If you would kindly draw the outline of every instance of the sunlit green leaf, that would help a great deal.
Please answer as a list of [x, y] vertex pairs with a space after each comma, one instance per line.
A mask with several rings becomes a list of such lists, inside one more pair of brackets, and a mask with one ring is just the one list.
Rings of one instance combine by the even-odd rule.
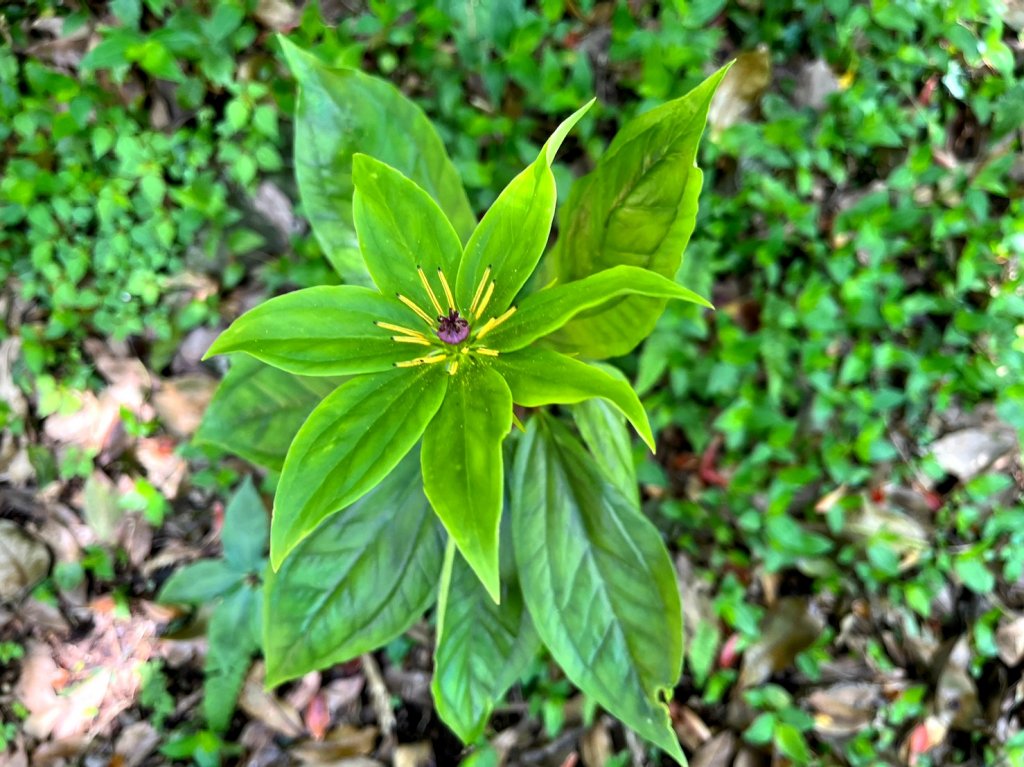
[[295, 118], [295, 172], [305, 212], [327, 257], [345, 282], [368, 285], [370, 281], [359, 251], [351, 214], [353, 187], [351, 177], [352, 154], [359, 152], [367, 153], [406, 174], [437, 201], [465, 242], [476, 222], [457, 172], [448, 157], [439, 135], [421, 109], [386, 81], [353, 70], [333, 69], [283, 37], [279, 37], [286, 59], [300, 86]]
[[527, 407], [536, 407], [553, 404], [572, 404], [596, 397], [602, 397], [616, 406], [630, 421], [653, 452], [654, 440], [646, 413], [636, 394], [627, 382], [598, 368], [549, 349], [539, 348], [527, 348], [496, 357], [493, 364], [510, 386], [514, 403]]
[[227, 374], [218, 387], [194, 438], [195, 442], [214, 444], [253, 463], [280, 471], [292, 439], [313, 408], [343, 381], [339, 378], [297, 376], [272, 367], [246, 355], [236, 355]]
[[562, 122], [544, 146], [536, 160], [511, 181], [487, 212], [468, 242], [459, 272], [456, 293], [462, 309], [470, 305], [485, 274], [489, 274], [488, 281], [495, 283], [488, 309], [496, 315], [506, 309], [534, 271], [547, 245], [556, 204], [556, 186], [551, 167], [555, 154], [567, 134], [592, 105], [591, 101]]
[[515, 314], [487, 336], [487, 345], [505, 352], [522, 348], [551, 333], [584, 310], [599, 306], [614, 298], [624, 295], [640, 295], [688, 301], [709, 307], [707, 300], [669, 279], [647, 270], [630, 266], [617, 266], [568, 284], [556, 285], [527, 296], [520, 304]]
[[522, 673], [539, 648], [539, 640], [524, 605], [517, 581], [507, 571], [503, 572], [500, 605], [494, 602], [473, 572], [453, 547], [449, 547], [440, 589], [435, 669], [432, 690], [439, 715], [464, 743], [474, 743], [480, 738], [494, 707]]
[[534, 417], [517, 454], [511, 499], [513, 543], [525, 600], [540, 637], [574, 684], [630, 727], [671, 754], [680, 764], [685, 762], [661, 696], [672, 689], [679, 677], [682, 658], [682, 631], [680, 605], [673, 566], [657, 530], [613, 484], [604, 480], [598, 467], [566, 428], [553, 419]]
[[[674, 278], [695, 223], [702, 176], [694, 161], [713, 95], [728, 68], [720, 69], [691, 92], [635, 118], [620, 130], [593, 172], [575, 183], [562, 213], [558, 245], [549, 257], [547, 278], [567, 283], [621, 264], [645, 268], [668, 278]], [[553, 339], [562, 349], [598, 359], [627, 353], [651, 332], [665, 305], [665, 301], [628, 295], [568, 323]]]
[[264, 587], [265, 601], [264, 649], [267, 665], [267, 684], [275, 685], [317, 669], [343, 662], [391, 641], [419, 619], [435, 598], [443, 555], [443, 534], [422, 491], [418, 451], [413, 451], [376, 487], [355, 504], [328, 518], [288, 556], [276, 573], [269, 573]]
[[437, 365], [427, 365], [357, 378], [341, 386], [318, 406], [299, 430], [287, 454], [276, 494], [271, 529], [271, 563], [276, 570], [291, 550], [328, 516], [356, 501], [385, 477], [417, 442], [444, 398], [449, 376]]
[[368, 270], [377, 286], [384, 295], [404, 294], [424, 308], [431, 305], [427, 292], [417, 272], [419, 266], [432, 282], [435, 295], [442, 294], [437, 272], [440, 268], [450, 281], [456, 278], [462, 250], [457, 234], [435, 201], [415, 183], [393, 168], [363, 153], [353, 156], [353, 182], [355, 186], [353, 213], [362, 253]]
[[245, 352], [270, 365], [294, 374], [334, 376], [385, 371], [391, 369], [395, 362], [414, 358], [422, 352], [422, 347], [397, 344], [392, 339], [396, 332], [375, 326], [378, 321], [404, 326], [418, 320], [414, 314], [395, 299], [383, 296], [376, 289], [348, 285], [344, 286], [319, 286], [293, 292], [263, 302], [240, 317], [220, 335], [207, 352], [206, 356], [237, 352]]

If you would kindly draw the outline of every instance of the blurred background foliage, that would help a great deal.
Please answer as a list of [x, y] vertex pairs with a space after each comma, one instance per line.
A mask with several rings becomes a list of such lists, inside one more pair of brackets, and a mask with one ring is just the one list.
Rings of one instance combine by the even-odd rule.
[[[672, 305], [642, 350], [617, 362], [636, 379], [662, 437], [657, 461], [636, 454], [649, 511], [678, 551], [690, 634], [687, 668], [677, 696], [708, 722], [745, 733], [740, 740], [803, 764], [832, 745], [839, 763], [978, 763], [999, 757], [1024, 765], [1024, 738], [1014, 717], [1020, 658], [996, 640], [1024, 609], [1024, 509], [1016, 439], [1024, 425], [1024, 222], [1021, 138], [1024, 104], [1021, 3], [975, 0], [601, 2], [594, 0], [323, 1], [298, 8], [282, 0], [115, 0], [107, 3], [6, 2], [0, 11], [0, 274], [5, 337], [21, 338], [17, 378], [40, 418], [62, 410], [66, 393], [101, 383], [83, 343], [92, 336], [125, 342], [155, 373], [164, 373], [192, 334], [216, 327], [255, 296], [336, 280], [304, 222], [291, 175], [290, 143], [294, 90], [273, 35], [284, 31], [328, 62], [379, 74], [403, 88], [436, 123], [480, 213], [562, 118], [596, 93], [600, 106], [567, 142], [556, 169], [561, 200], [627, 118], [688, 91], [719, 64], [738, 59], [714, 105], [700, 160], [706, 175], [698, 222], [680, 278], [712, 299], [718, 311]], [[857, 684], [887, 674], [900, 683], [878, 684], [872, 714], [847, 731], [822, 724], [839, 716], [806, 687], [836, 682], [837, 668], [857, 658]], [[565, 690], [541, 672], [525, 686], [538, 713], [557, 731]], [[962, 702], [951, 710], [942, 687], [953, 658]], [[0, 412], [5, 429], [24, 430], [27, 416]]]

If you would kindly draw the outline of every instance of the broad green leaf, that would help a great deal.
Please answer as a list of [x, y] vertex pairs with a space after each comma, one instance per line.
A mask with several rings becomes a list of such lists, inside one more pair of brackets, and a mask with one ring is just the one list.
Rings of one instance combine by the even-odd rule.
[[[573, 406], [571, 410], [574, 420], [587, 447], [606, 478], [614, 481], [627, 499], [639, 504], [636, 472], [632, 454], [630, 434], [620, 411], [604, 399], [590, 399]], [[618, 371], [608, 370], [609, 374], [622, 376]]]
[[292, 549], [328, 516], [355, 502], [388, 474], [419, 439], [444, 398], [449, 376], [440, 365], [425, 365], [355, 379], [342, 385], [315, 409], [300, 429], [289, 449], [276, 493], [271, 528], [271, 563], [276, 570]]
[[340, 385], [341, 379], [297, 376], [277, 369], [246, 355], [236, 355], [227, 374], [218, 387], [194, 438], [194, 442], [212, 444], [236, 454], [248, 461], [277, 471], [281, 469], [289, 445], [303, 422], [318, 403]]
[[434, 509], [461, 553], [496, 602], [500, 596], [499, 557], [499, 529], [503, 498], [503, 480], [502, 443], [512, 427], [512, 399], [508, 386], [497, 372], [479, 364], [466, 364], [451, 378], [444, 401], [425, 433], [421, 453], [424, 489]]
[[422, 307], [432, 306], [428, 294], [417, 273], [420, 266], [431, 283], [434, 294], [444, 304], [444, 295], [437, 271], [442, 270], [447, 279], [455, 280], [462, 254], [462, 248], [458, 236], [436, 202], [416, 184], [395, 169], [367, 155], [357, 153], [353, 158], [353, 180], [355, 187], [353, 210], [355, 226], [366, 267], [381, 293], [389, 297], [401, 292]]
[[689, 301], [710, 307], [707, 301], [695, 293], [679, 285], [672, 280], [647, 270], [630, 266], [618, 266], [567, 284], [550, 287], [528, 296], [521, 302], [515, 314], [487, 336], [487, 346], [504, 351], [513, 351], [529, 345], [534, 341], [551, 333], [584, 310], [599, 306], [616, 297], [632, 294]]
[[464, 242], [473, 230], [476, 221], [457, 172], [436, 131], [422, 110], [391, 84], [355, 70], [334, 69], [284, 38], [278, 38], [299, 87], [295, 118], [295, 171], [304, 210], [323, 250], [345, 282], [370, 285], [352, 222], [352, 194], [351, 163], [354, 152], [363, 152], [391, 165], [413, 180], [437, 201]]
[[565, 426], [551, 419], [534, 417], [516, 456], [511, 507], [513, 545], [525, 601], [539, 635], [572, 682], [624, 723], [683, 763], [684, 759], [661, 696], [671, 691], [679, 676], [682, 660], [682, 630], [679, 598], [672, 564], [658, 531], [614, 485], [604, 480], [599, 468]]
[[246, 572], [255, 572], [263, 569], [269, 531], [269, 519], [262, 500], [250, 477], [246, 477], [228, 502], [225, 512], [222, 537], [224, 556], [227, 563], [237, 571]]
[[203, 711], [210, 729], [218, 732], [225, 730], [230, 723], [240, 689], [251, 664], [252, 655], [259, 649], [259, 643], [247, 628], [252, 623], [252, 615], [260, 610], [261, 605], [258, 592], [247, 585], [224, 599], [215, 609], [211, 617], [208, 630], [209, 647], [204, 668], [205, 677], [204, 686]]
[[549, 349], [536, 347], [523, 349], [494, 358], [493, 366], [504, 378], [511, 390], [514, 402], [525, 407], [537, 407], [553, 404], [575, 404], [594, 397], [601, 397], [612, 403], [626, 416], [650, 449], [654, 451], [654, 439], [646, 413], [638, 397], [627, 382], [598, 368]]
[[244, 352], [286, 372], [302, 375], [323, 376], [352, 375], [390, 370], [396, 362], [421, 356], [422, 346], [396, 343], [392, 339], [396, 332], [375, 326], [378, 321], [404, 326], [421, 322], [416, 315], [395, 299], [383, 296], [375, 289], [359, 286], [345, 285], [312, 287], [269, 299], [242, 315], [217, 338], [204, 357], [235, 352]]
[[459, 272], [456, 292], [461, 309], [470, 306], [486, 272], [490, 269], [488, 280], [494, 283], [493, 294], [487, 307], [487, 315], [498, 315], [507, 308], [534, 271], [547, 245], [556, 204], [556, 188], [551, 166], [555, 155], [566, 135], [593, 104], [593, 99], [560, 124], [545, 144], [535, 161], [511, 181], [484, 216], [467, 243]]
[[191, 563], [177, 570], [163, 585], [157, 600], [164, 603], [172, 603], [201, 605], [228, 593], [242, 582], [244, 575], [223, 560], [217, 559], [206, 559]]
[[443, 534], [422, 491], [418, 451], [412, 450], [385, 479], [359, 501], [327, 519], [286, 558], [277, 573], [269, 572], [264, 587], [266, 620], [263, 631], [268, 685], [276, 685], [314, 670], [349, 660], [390, 641], [418, 620], [434, 601], [443, 558]]
[[444, 722], [466, 743], [474, 743], [481, 737], [494, 707], [522, 674], [539, 649], [539, 639], [525, 608], [517, 581], [508, 575], [502, 579], [500, 605], [494, 602], [461, 556], [449, 544], [440, 589], [437, 623], [437, 642], [432, 690], [438, 712]]
[[[694, 162], [712, 97], [727, 70], [725, 66], [686, 95], [635, 118], [619, 132], [593, 172], [576, 182], [562, 211], [558, 244], [549, 257], [547, 277], [565, 284], [622, 264], [645, 268], [671, 279], [675, 276], [695, 223], [703, 175]], [[557, 333], [553, 340], [561, 349], [595, 358], [618, 356], [630, 351], [651, 332], [665, 305], [663, 300], [628, 296], [574, 319]]]

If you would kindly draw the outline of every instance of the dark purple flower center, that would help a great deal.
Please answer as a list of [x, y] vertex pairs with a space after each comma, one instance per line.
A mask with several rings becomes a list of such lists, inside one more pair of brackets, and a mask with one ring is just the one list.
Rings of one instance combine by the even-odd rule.
[[470, 327], [468, 321], [460, 316], [458, 310], [454, 309], [450, 309], [447, 315], [438, 315], [438, 326], [437, 335], [439, 339], [448, 344], [455, 345], [464, 341], [468, 336], [470, 332]]

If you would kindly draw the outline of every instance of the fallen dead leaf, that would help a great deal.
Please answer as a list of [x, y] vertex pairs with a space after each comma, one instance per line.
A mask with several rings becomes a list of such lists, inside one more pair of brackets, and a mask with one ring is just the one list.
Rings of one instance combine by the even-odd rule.
[[317, 692], [311, 699], [306, 707], [305, 714], [305, 723], [307, 729], [316, 741], [322, 741], [327, 732], [331, 719], [325, 695], [321, 692]]
[[289, 31], [299, 22], [299, 9], [293, 4], [284, 0], [259, 0], [255, 13], [256, 18], [265, 26], [277, 32]]
[[161, 736], [148, 721], [139, 721], [125, 727], [118, 737], [114, 747], [114, 753], [122, 760], [120, 763], [121, 767], [138, 767], [153, 750], [160, 744]]
[[261, 722], [270, 729], [286, 737], [298, 738], [305, 732], [300, 715], [295, 708], [264, 689], [265, 667], [259, 661], [253, 667], [246, 679], [239, 696], [238, 706], [249, 716]]
[[1008, 667], [1016, 667], [1024, 657], [1024, 616], [1018, 616], [1014, 618], [1003, 618], [996, 632], [995, 640], [999, 657]]
[[168, 436], [145, 437], [138, 441], [135, 450], [136, 458], [145, 470], [147, 478], [169, 501], [175, 499], [188, 470], [188, 464], [176, 451], [176, 443]]
[[853, 735], [871, 722], [883, 701], [880, 686], [868, 683], [839, 683], [823, 689], [816, 690], [808, 696], [807, 702], [811, 708], [816, 732], [823, 736], [844, 737]]
[[771, 81], [771, 67], [770, 54], [767, 47], [762, 45], [755, 50], [742, 53], [737, 56], [735, 62], [721, 83], [712, 100], [708, 116], [708, 122], [715, 135], [746, 118], [754, 105], [758, 102]]
[[32, 587], [46, 577], [51, 566], [52, 556], [47, 546], [19, 525], [8, 519], [0, 519], [0, 601], [12, 601], [21, 597]]
[[118, 524], [126, 512], [119, 504], [120, 495], [111, 479], [103, 472], [97, 469], [87, 478], [80, 496], [75, 505], [81, 508], [84, 520], [97, 539], [105, 543], [113, 543]]
[[392, 767], [427, 767], [434, 764], [434, 757], [432, 747], [429, 741], [409, 744], [402, 744], [395, 747], [393, 756]]
[[982, 472], [999, 458], [1017, 448], [1017, 438], [1013, 429], [1000, 424], [986, 424], [985, 426], [963, 429], [944, 436], [931, 444], [931, 454], [942, 469], [964, 482], [968, 481]]
[[356, 756], [364, 756], [372, 753], [377, 742], [379, 732], [376, 727], [359, 727], [349, 724], [343, 724], [330, 731], [322, 741], [308, 741], [295, 745], [290, 749], [293, 756], [304, 762], [314, 764], [325, 764], [334, 763], [339, 760]]
[[580, 748], [583, 764], [587, 767], [604, 767], [610, 758], [613, 751], [612, 739], [606, 723], [602, 719], [585, 731], [580, 740]]
[[727, 767], [731, 764], [737, 748], [737, 739], [735, 734], [730, 731], [722, 731], [703, 744], [696, 752], [690, 762], [691, 767]]
[[190, 374], [162, 381], [153, 399], [153, 404], [162, 423], [175, 437], [188, 438], [198, 429], [200, 422], [217, 386], [217, 381], [209, 376], [198, 374]]
[[810, 608], [808, 600], [797, 597], [784, 597], [779, 599], [774, 608], [769, 611], [762, 622], [760, 638], [745, 650], [737, 684], [740, 689], [748, 689], [764, 682], [773, 674], [790, 666], [797, 654], [811, 645], [820, 635], [823, 628], [822, 621]]
[[696, 712], [687, 706], [671, 704], [673, 725], [675, 733], [682, 744], [690, 751], [695, 751], [711, 738], [711, 732], [707, 725]]
[[818, 59], [807, 63], [801, 68], [798, 78], [797, 88], [794, 93], [794, 100], [800, 106], [820, 110], [824, 107], [828, 96], [839, 90], [838, 79], [827, 62], [822, 59]]

